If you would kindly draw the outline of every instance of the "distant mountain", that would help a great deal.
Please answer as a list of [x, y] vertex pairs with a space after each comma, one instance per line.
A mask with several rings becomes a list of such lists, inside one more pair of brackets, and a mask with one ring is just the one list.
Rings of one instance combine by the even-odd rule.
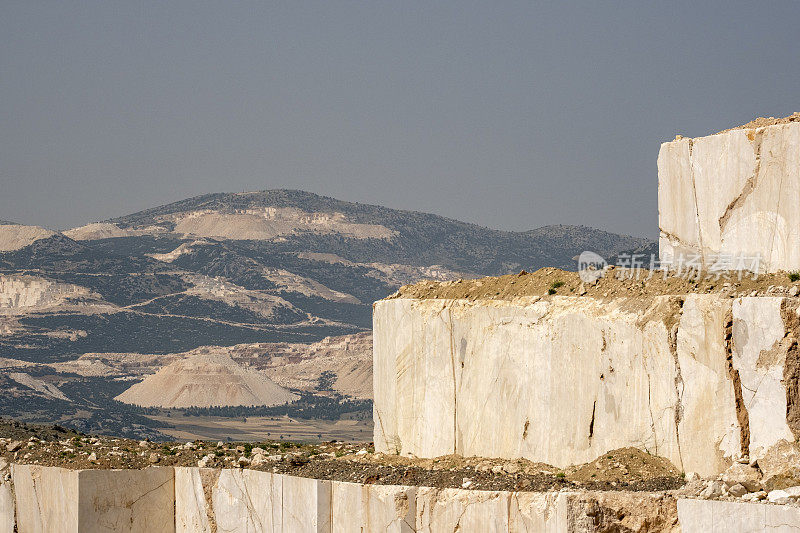
[[[133, 383], [158, 369], [154, 362], [209, 345], [311, 346], [329, 336], [348, 336], [370, 331], [372, 302], [393, 292], [401, 285], [425, 278], [442, 280], [502, 274], [551, 266], [574, 270], [576, 256], [588, 248], [607, 258], [626, 250], [649, 249], [653, 241], [577, 226], [556, 225], [520, 232], [494, 230], [434, 215], [342, 201], [292, 189], [205, 195], [57, 233], [34, 226], [0, 225], [0, 377], [7, 371], [7, 394], [0, 396], [0, 411], [42, 421], [58, 413], [60, 421], [86, 429], [110, 431], [148, 436], [147, 422], [135, 408], [113, 401]], [[143, 358], [149, 363], [106, 372], [105, 365]], [[83, 363], [88, 354], [103, 354], [102, 372]], [[259, 348], [257, 357], [269, 359], [272, 348]], [[255, 359], [244, 364], [275, 368]], [[282, 374], [284, 382], [308, 383]], [[78, 420], [88, 408], [93, 417]], [[325, 369], [315, 368], [316, 376], [327, 375]], [[351, 375], [371, 375], [350, 368]], [[334, 361], [335, 354], [327, 353], [325, 361]], [[348, 346], [344, 340], [331, 346]]]
[[[291, 189], [237, 194], [213, 194], [196, 197], [108, 221], [124, 229], [141, 231], [145, 228], [159, 228], [166, 232], [189, 232], [200, 236], [225, 238], [225, 219], [211, 220], [213, 215], [204, 213], [208, 211], [234, 218], [240, 227], [247, 224], [248, 213], [256, 216], [265, 209], [276, 209], [272, 226], [280, 240], [270, 242], [269, 248], [282, 251], [298, 249], [334, 253], [354, 262], [374, 261], [425, 266], [435, 264], [477, 275], [506, 273], [520, 267], [535, 269], [545, 266], [573, 268], [575, 255], [589, 247], [602, 255], [610, 255], [623, 249], [635, 248], [646, 243], [645, 239], [619, 235], [581, 226], [548, 226], [525, 232], [510, 232], [490, 229], [431, 214], [391, 209], [377, 206], [347, 202]], [[317, 231], [312, 224], [295, 227], [278, 225], [291, 215], [290, 209], [305, 213], [323, 214], [332, 217], [327, 232], [324, 220], [317, 223]], [[386, 228], [393, 236], [379, 239], [358, 238], [358, 227], [347, 233], [336, 227], [337, 214], [354, 226]], [[265, 232], [252, 231], [253, 240], [260, 241]], [[248, 240], [244, 231], [236, 240]], [[280, 210], [286, 211], [286, 217], [281, 216]]]

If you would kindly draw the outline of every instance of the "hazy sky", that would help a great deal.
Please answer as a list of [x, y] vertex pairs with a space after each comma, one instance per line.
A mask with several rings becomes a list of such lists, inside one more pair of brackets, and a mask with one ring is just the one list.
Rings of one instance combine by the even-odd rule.
[[56, 2], [3, 0], [0, 18], [0, 218], [63, 229], [209, 192], [297, 188], [342, 199], [431, 212], [496, 228], [523, 230], [554, 223], [585, 224], [618, 232], [652, 236], [657, 235], [656, 158], [659, 145], [679, 133], [697, 137], [746, 122], [756, 116], [784, 116], [800, 109], [800, 2], [405, 2], [142, 2]]

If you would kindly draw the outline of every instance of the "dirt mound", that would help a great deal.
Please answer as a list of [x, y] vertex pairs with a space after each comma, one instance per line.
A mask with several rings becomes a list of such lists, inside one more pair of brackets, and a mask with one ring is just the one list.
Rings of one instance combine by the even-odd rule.
[[718, 132], [719, 133], [726, 133], [724, 132], [740, 129], [751, 129], [781, 124], [787, 124], [793, 122], [800, 122], [800, 112], [796, 112], [786, 117], [779, 118], [771, 117], [758, 117], [746, 124]]
[[606, 453], [588, 464], [578, 467], [569, 473], [569, 479], [584, 482], [620, 482], [630, 480], [643, 480], [664, 477], [677, 477], [681, 475], [680, 471], [670, 463], [667, 459], [649, 454], [636, 448], [623, 448]]
[[792, 281], [789, 274], [781, 272], [761, 275], [755, 280], [748, 276], [715, 279], [715, 276], [682, 277], [674, 275], [664, 277], [662, 273], [655, 273], [648, 280], [649, 270], [640, 270], [638, 279], [627, 270], [612, 267], [594, 285], [583, 283], [577, 273], [553, 268], [543, 268], [533, 273], [521, 272], [519, 274], [444, 282], [425, 281], [401, 287], [397, 292], [387, 298], [495, 300], [510, 300], [521, 297], [552, 297], [557, 295], [576, 296], [588, 296], [602, 299], [627, 296], [638, 297], [665, 295], [679, 295], [693, 293], [722, 293], [730, 296], [791, 294], [794, 286], [800, 292], [800, 280]]
[[297, 396], [275, 383], [263, 374], [254, 370], [245, 368], [235, 363], [227, 353], [212, 353], [196, 354], [173, 362], [116, 397], [118, 401], [146, 407], [183, 408], [191, 407], [232, 406], [271, 406], [295, 400]]

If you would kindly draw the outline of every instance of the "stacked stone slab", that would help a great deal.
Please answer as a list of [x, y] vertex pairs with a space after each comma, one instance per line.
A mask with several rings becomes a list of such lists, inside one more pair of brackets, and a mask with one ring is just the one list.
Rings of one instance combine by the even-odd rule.
[[[172, 468], [150, 468], [143, 470], [71, 470], [62, 468], [31, 465], [13, 465], [13, 490], [15, 498], [16, 523], [19, 533], [38, 532], [165, 532], [175, 531], [174, 512], [174, 476]], [[7, 507], [0, 495], [0, 511]], [[6, 523], [8, 516], [0, 515], [0, 524]]]
[[0, 481], [0, 533], [14, 533], [16, 521], [16, 512], [11, 481]]
[[718, 533], [759, 532], [763, 531], [789, 533], [800, 530], [800, 508], [794, 506], [703, 500], [681, 499], [678, 503], [678, 515], [682, 533]]
[[751, 129], [736, 129], [696, 139], [682, 138], [662, 144], [658, 158], [659, 247], [661, 260], [674, 261], [682, 254], [686, 256], [698, 255], [706, 268], [717, 261], [720, 255], [761, 255], [763, 268], [769, 271], [800, 269], [800, 121]]
[[213, 523], [218, 531], [267, 532], [279, 533], [310, 532], [359, 533], [373, 532], [392, 533], [473, 531], [490, 532], [569, 532], [580, 533], [601, 530], [635, 530], [637, 524], [649, 524], [652, 530], [670, 531], [678, 525], [676, 499], [664, 495], [648, 493], [579, 492], [537, 493], [490, 491], [362, 484], [309, 479], [264, 472], [176, 468], [176, 532], [209, 532]]
[[191, 468], [165, 468], [138, 470], [81, 470], [13, 464], [13, 481], [0, 483], [0, 533], [26, 532], [99, 532], [122, 531], [147, 533], [172, 531], [179, 533], [238, 532], [246, 533], [377, 532], [390, 533], [474, 531], [503, 533], [535, 531], [549, 533], [586, 533], [598, 531], [667, 531], [689, 533], [756, 531], [795, 531], [800, 529], [800, 507], [793, 506], [701, 500], [677, 500], [664, 493], [568, 491], [546, 493], [489, 491], [344, 483], [247, 470], [222, 470]]
[[[14, 465], [13, 481], [0, 485], [0, 533], [27, 532], [101, 532], [122, 531], [147, 533], [173, 531], [180, 533], [238, 532], [247, 533], [377, 532], [390, 533], [473, 531], [490, 532], [526, 532], [531, 531], [585, 533], [593, 531], [637, 530], [643, 524], [656, 531], [672, 531], [678, 524], [676, 499], [656, 493], [586, 492], [533, 493], [358, 484], [304, 478], [251, 470], [168, 468], [137, 470], [69, 470], [64, 468]], [[16, 492], [16, 500], [2, 496], [7, 488], [9, 495]]]
[[799, 298], [749, 297], [734, 299], [714, 294], [616, 299], [604, 301], [586, 297], [549, 297], [509, 301], [426, 300], [394, 299], [377, 302], [374, 313], [375, 444], [377, 451], [431, 457], [449, 454], [528, 459], [562, 467], [588, 462], [610, 450], [632, 446], [669, 459], [682, 470], [709, 476], [722, 472], [740, 457], [762, 458], [779, 443], [793, 442], [800, 433], [798, 419], [800, 366], [797, 347]]
[[[778, 297], [733, 298], [710, 294], [631, 298], [547, 297], [494, 300], [389, 299], [374, 305], [374, 438], [377, 451], [429, 457], [451, 454], [530, 459], [562, 467], [591, 461], [611, 449], [633, 446], [670, 459], [679, 468], [709, 476], [720, 473], [738, 459], [765, 458], [800, 438], [800, 402], [797, 299]], [[751, 129], [736, 129], [707, 137], [663, 143], [658, 157], [660, 257], [665, 263], [685, 262], [705, 270], [756, 266], [762, 270], [800, 269], [800, 121]], [[764, 460], [761, 465], [777, 465], [780, 461]]]

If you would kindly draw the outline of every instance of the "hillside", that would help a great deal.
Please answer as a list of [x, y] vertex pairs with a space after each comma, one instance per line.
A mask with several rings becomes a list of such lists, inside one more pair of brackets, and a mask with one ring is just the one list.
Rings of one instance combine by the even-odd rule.
[[[504, 274], [548, 266], [573, 269], [575, 255], [588, 248], [608, 258], [624, 250], [648, 248], [650, 241], [579, 226], [549, 226], [523, 232], [498, 231], [434, 215], [347, 202], [299, 191], [277, 190], [246, 193], [205, 195], [57, 233], [36, 226], [0, 225], [0, 347], [8, 372], [0, 375], [9, 392], [0, 402], [3, 411], [37, 421], [57, 421], [87, 430], [148, 434], [146, 412], [112, 400], [180, 355], [205, 346], [293, 346], [284, 360], [282, 348], [259, 349], [257, 358], [236, 362], [270, 374], [282, 384], [313, 395], [368, 397], [369, 359], [360, 346], [369, 347], [372, 303], [419, 279], [447, 280]], [[104, 364], [118, 355], [143, 364], [118, 375], [104, 375]], [[321, 350], [316, 343], [330, 337], [360, 339], [354, 344], [342, 339]], [[93, 353], [105, 361], [89, 368], [78, 362]], [[358, 350], [345, 355], [341, 347], [358, 345]], [[265, 362], [283, 360], [282, 368]]]
[[51, 236], [55, 233], [39, 226], [29, 226], [0, 221], [0, 252], [17, 250], [25, 247], [40, 239], [46, 238]]
[[[313, 214], [321, 219], [316, 224], [287, 229], [271, 242], [269, 248], [278, 251], [294, 250], [301, 246], [306, 251], [322, 251], [335, 254], [354, 262], [398, 263], [419, 266], [439, 265], [472, 274], [504, 274], [516, 268], [536, 269], [543, 266], [573, 269], [573, 257], [588, 247], [607, 257], [618, 251], [641, 246], [647, 240], [614, 234], [582, 226], [548, 226], [525, 232], [509, 232], [490, 229], [434, 215], [342, 201], [296, 190], [275, 190], [249, 193], [204, 195], [107, 221], [131, 232], [150, 228], [182, 234], [186, 231], [204, 232], [207, 220], [188, 223], [189, 217], [200, 218], [207, 211], [231, 217], [242, 217], [240, 223], [263, 213], [265, 209], [296, 211], [283, 217], [277, 212], [272, 219], [301, 218], [306, 214]], [[358, 229], [377, 231], [382, 238], [359, 238], [335, 229], [337, 214]], [[252, 232], [251, 239], [265, 243], [258, 232]], [[378, 232], [382, 227], [392, 233]]]

